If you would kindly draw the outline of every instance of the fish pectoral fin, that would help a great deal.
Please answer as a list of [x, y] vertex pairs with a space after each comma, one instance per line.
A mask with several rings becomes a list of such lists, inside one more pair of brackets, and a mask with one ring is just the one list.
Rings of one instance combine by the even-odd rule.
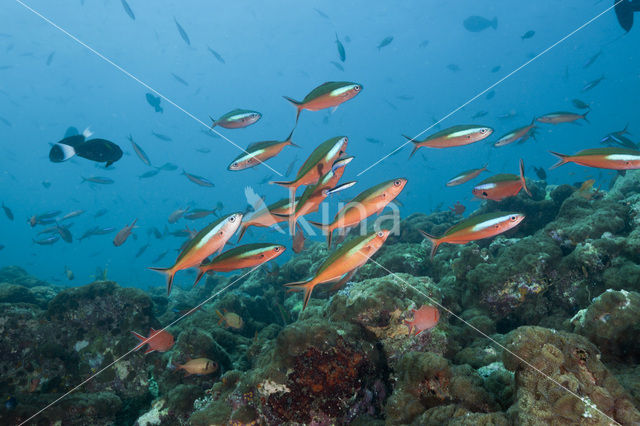
[[346, 274], [330, 288], [330, 291], [333, 292], [338, 290], [346, 284], [353, 276], [358, 270], [360, 268], [355, 268], [355, 269], [351, 271]]

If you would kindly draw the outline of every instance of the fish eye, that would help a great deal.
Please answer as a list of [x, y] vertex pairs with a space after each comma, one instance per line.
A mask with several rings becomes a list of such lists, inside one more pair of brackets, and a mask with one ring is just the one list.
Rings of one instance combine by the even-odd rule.
[[384, 232], [383, 231], [379, 231], [377, 234], [378, 237], [382, 237], [384, 236]]
[[517, 217], [516, 216], [512, 216], [511, 219], [511, 221], [516, 221]]
[[401, 180], [398, 179], [394, 181], [394, 186], [400, 186], [401, 184]]
[[233, 223], [233, 221], [234, 223], [236, 219], [235, 214], [234, 216], [232, 216], [229, 218], [229, 222]]
[[484, 196], [488, 196], [488, 193], [485, 191], [483, 191], [482, 194]]
[[483, 128], [483, 129], [480, 130], [480, 133], [486, 133], [487, 130]]
[[275, 252], [279, 252], [280, 251], [280, 247], [275, 247], [274, 250]]
[[362, 88], [358, 85], [356, 85], [355, 87], [354, 85], [354, 90], [357, 91], [358, 91]]

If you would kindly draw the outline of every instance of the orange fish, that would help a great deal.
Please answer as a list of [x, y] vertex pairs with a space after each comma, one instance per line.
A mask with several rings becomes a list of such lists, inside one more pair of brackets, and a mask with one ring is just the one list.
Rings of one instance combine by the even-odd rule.
[[238, 171], [253, 167], [270, 159], [277, 155], [288, 145], [299, 148], [299, 146], [293, 143], [291, 139], [293, 134], [293, 129], [285, 141], [272, 141], [256, 142], [248, 146], [243, 153], [236, 157], [228, 167], [228, 170], [233, 171]]
[[[279, 223], [286, 221], [289, 215], [292, 214], [295, 207], [295, 202], [293, 205], [288, 198], [284, 198], [275, 203], [254, 212], [245, 220], [241, 223], [238, 241], [239, 242], [249, 226], [264, 227], [270, 227]], [[297, 201], [300, 198], [296, 198]]]
[[297, 123], [302, 110], [316, 111], [327, 108], [336, 107], [344, 102], [356, 96], [363, 89], [361, 84], [350, 82], [326, 82], [312, 90], [302, 101], [297, 101], [291, 98], [284, 96], [284, 98], [293, 104], [297, 108], [296, 123]]
[[289, 198], [291, 204], [294, 204], [295, 194], [298, 187], [305, 185], [312, 185], [317, 183], [321, 177], [325, 175], [331, 171], [334, 164], [345, 151], [348, 143], [348, 137], [335, 137], [325, 141], [314, 150], [300, 168], [294, 180], [290, 181], [275, 181], [271, 183], [289, 188], [290, 194]]
[[524, 174], [524, 164], [521, 158], [519, 166], [520, 168], [520, 175], [508, 174], [499, 174], [486, 179], [473, 188], [472, 192], [475, 197], [482, 199], [488, 199], [496, 201], [500, 201], [505, 198], [517, 195], [523, 188], [530, 197], [532, 195], [526, 185]]
[[442, 130], [428, 137], [422, 141], [418, 141], [405, 135], [403, 136], [414, 143], [414, 148], [410, 155], [410, 159], [420, 147], [445, 148], [467, 145], [484, 139], [493, 133], [493, 129], [487, 126], [471, 125], [457, 125], [452, 127]]
[[319, 268], [313, 278], [306, 281], [295, 282], [284, 285], [293, 291], [304, 290], [303, 311], [308, 303], [312, 292], [315, 286], [319, 284], [338, 281], [342, 279], [346, 280], [355, 273], [357, 269], [364, 265], [368, 260], [372, 256], [377, 252], [387, 239], [390, 233], [387, 229], [354, 238], [332, 253]]
[[212, 254], [221, 250], [229, 239], [236, 231], [240, 225], [243, 215], [242, 213], [233, 213], [233, 214], [223, 217], [212, 223], [200, 231], [189, 242], [179, 255], [174, 265], [169, 268], [149, 268], [149, 269], [163, 273], [167, 275], [167, 285], [168, 295], [170, 295], [174, 276], [177, 271], [190, 268], [201, 264], [203, 260]]
[[303, 251], [304, 249], [305, 242], [305, 238], [303, 230], [301, 229], [299, 224], [296, 224], [296, 229], [297, 227], [298, 231], [294, 237], [293, 239], [292, 246], [294, 253], [299, 253]]
[[420, 230], [419, 231], [424, 237], [430, 240], [432, 244], [431, 256], [432, 260], [439, 246], [441, 243], [457, 244], [465, 244], [471, 241], [492, 237], [508, 231], [518, 225], [525, 217], [523, 214], [517, 213], [493, 212], [472, 217], [461, 222], [453, 226], [446, 231], [442, 237], [438, 238]]
[[207, 263], [202, 263], [198, 268], [198, 274], [194, 283], [194, 288], [204, 274], [212, 271], [221, 272], [227, 272], [239, 269], [252, 268], [267, 262], [281, 255], [287, 249], [284, 246], [270, 243], [255, 243], [253, 244], [248, 244], [235, 247], [217, 256]]
[[196, 375], [205, 375], [213, 373], [218, 370], [218, 365], [216, 362], [206, 358], [200, 358], [196, 359], [188, 360], [185, 364], [181, 365], [176, 365], [177, 370], [183, 370], [186, 372], [185, 376]]
[[572, 122], [576, 121], [580, 119], [584, 119], [588, 124], [589, 122], [586, 117], [590, 111], [588, 111], [583, 114], [574, 113], [570, 112], [564, 112], [555, 112], [543, 115], [543, 116], [536, 118], [536, 121], [548, 124], [556, 124]]
[[428, 330], [436, 326], [438, 323], [440, 315], [439, 311], [435, 306], [424, 305], [417, 310], [412, 309], [413, 316], [413, 320], [411, 321], [404, 320], [404, 324], [408, 326], [409, 335], [411, 335], [413, 330], [413, 335], [417, 335], [423, 331]]
[[320, 228], [327, 232], [327, 239], [328, 247], [331, 246], [332, 235], [334, 230], [344, 228], [353, 227], [368, 217], [376, 213], [380, 213], [383, 209], [399, 195], [407, 183], [407, 179], [403, 178], [397, 178], [392, 180], [386, 181], [370, 188], [358, 195], [343, 207], [336, 215], [334, 219], [331, 223], [326, 225], [318, 222], [310, 222], [311, 224]]
[[133, 331], [132, 334], [141, 342], [133, 349], [136, 351], [148, 344], [148, 347], [144, 354], [147, 354], [155, 351], [162, 352], [167, 352], [174, 344], [174, 338], [167, 330], [154, 330], [152, 327], [147, 338]]
[[580, 165], [589, 167], [618, 170], [640, 169], [640, 151], [623, 148], [609, 147], [607, 148], [599, 148], [583, 150], [573, 155], [560, 154], [556, 152], [550, 151], [550, 153], [560, 158], [560, 161], [552, 166], [551, 169], [558, 167], [569, 162], [573, 162]]
[[293, 214], [289, 215], [289, 228], [291, 235], [295, 236], [296, 223], [299, 218], [310, 213], [317, 211], [321, 203], [330, 195], [348, 188], [356, 184], [354, 180], [337, 186], [335, 186], [344, 173], [344, 168], [354, 157], [346, 157], [337, 160], [332, 169], [319, 180], [317, 184], [307, 186], [302, 195], [297, 202]]

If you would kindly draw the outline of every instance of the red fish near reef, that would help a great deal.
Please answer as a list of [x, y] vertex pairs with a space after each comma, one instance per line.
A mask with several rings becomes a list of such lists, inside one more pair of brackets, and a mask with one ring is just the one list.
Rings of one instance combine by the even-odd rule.
[[411, 321], [404, 320], [404, 324], [408, 326], [409, 335], [411, 335], [413, 330], [413, 335], [417, 335], [423, 331], [431, 329], [437, 325], [439, 320], [440, 315], [439, 311], [435, 306], [424, 305], [417, 310], [412, 309], [413, 316], [413, 320]]
[[147, 354], [156, 351], [161, 352], [165, 352], [172, 348], [174, 344], [174, 336], [165, 330], [154, 330], [152, 327], [147, 338], [133, 331], [132, 334], [141, 342], [133, 349], [136, 351], [148, 344], [148, 347], [144, 354]]
[[449, 210], [453, 213], [458, 216], [462, 215], [466, 209], [466, 207], [458, 201], [451, 207], [449, 207]]
[[551, 167], [552, 169], [567, 163], [572, 162], [584, 166], [598, 168], [618, 170], [640, 169], [640, 151], [623, 148], [610, 147], [608, 148], [599, 148], [583, 150], [573, 155], [566, 155], [551, 151], [550, 153], [560, 158], [560, 161]]
[[529, 125], [521, 127], [510, 132], [506, 134], [501, 137], [494, 143], [494, 147], [499, 147], [507, 145], [517, 141], [519, 144], [523, 143], [531, 137], [535, 137], [535, 129], [537, 128], [535, 125], [535, 118]]
[[424, 237], [430, 240], [432, 244], [431, 256], [432, 260], [439, 246], [441, 243], [457, 244], [465, 244], [471, 241], [493, 237], [509, 230], [517, 226], [526, 217], [522, 214], [516, 213], [494, 212], [475, 216], [457, 224], [447, 230], [442, 237], [438, 238], [420, 230], [419, 231]]
[[475, 197], [482, 199], [488, 199], [496, 201], [500, 201], [508, 197], [517, 195], [523, 188], [530, 197], [532, 195], [526, 185], [524, 174], [524, 164], [521, 158], [519, 166], [520, 170], [520, 175], [508, 174], [499, 174], [491, 177], [484, 180], [474, 187], [472, 191]]
[[284, 98], [294, 105], [297, 109], [296, 122], [297, 123], [302, 110], [316, 111], [337, 106], [356, 96], [363, 89], [361, 84], [350, 82], [326, 82], [312, 90], [302, 101], [297, 101], [291, 98], [284, 96]]

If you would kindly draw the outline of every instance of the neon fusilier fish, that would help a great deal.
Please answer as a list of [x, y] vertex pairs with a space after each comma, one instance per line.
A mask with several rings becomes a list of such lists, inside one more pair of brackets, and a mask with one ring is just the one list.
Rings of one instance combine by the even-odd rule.
[[87, 177], [89, 178], [82, 177], [82, 183], [87, 182], [99, 184], [113, 184], [114, 180], [110, 178], [104, 177], [94, 176], [92, 177]]
[[5, 205], [3, 201], [2, 206], [2, 208], [7, 218], [12, 221], [14, 220], [14, 216], [13, 213], [10, 208]]
[[138, 176], [139, 179], [143, 179], [152, 177], [157, 175], [158, 173], [159, 175], [159, 170], [157, 169], [153, 170], [150, 170]]
[[39, 240], [32, 239], [35, 244], [42, 245], [51, 245], [58, 241], [61, 238], [57, 235], [43, 239]]
[[499, 174], [488, 178], [482, 181], [472, 189], [474, 196], [480, 199], [489, 199], [495, 201], [500, 201], [505, 198], [517, 195], [523, 188], [529, 196], [533, 196], [527, 187], [524, 172], [524, 164], [521, 158], [519, 165], [520, 175], [508, 174]]
[[567, 123], [576, 121], [580, 119], [584, 119], [588, 124], [589, 122], [586, 116], [591, 111], [588, 111], [583, 114], [567, 112], [560, 111], [546, 114], [537, 118], [536, 117], [536, 121], [543, 123], [550, 124], [554, 124]]
[[167, 275], [167, 294], [170, 295], [174, 276], [177, 271], [197, 266], [205, 259], [211, 255], [221, 250], [229, 239], [236, 231], [240, 225], [243, 216], [242, 213], [235, 213], [222, 217], [201, 230], [192, 238], [181, 252], [173, 266], [166, 268], [148, 268]]
[[139, 258], [146, 250], [149, 246], [150, 244], [148, 243], [142, 246], [141, 246], [137, 253], [136, 252], [135, 258]]
[[311, 293], [316, 285], [335, 281], [347, 280], [377, 252], [387, 239], [390, 233], [387, 229], [356, 237], [345, 243], [338, 249], [333, 252], [323, 263], [316, 272], [314, 277], [308, 280], [304, 281], [290, 283], [284, 285], [294, 291], [304, 291], [303, 306], [304, 311], [310, 299]]
[[63, 216], [59, 221], [61, 222], [81, 215], [86, 211], [82, 210], [75, 210]]
[[467, 182], [479, 176], [482, 172], [487, 171], [488, 163], [482, 166], [484, 167], [468, 170], [463, 172], [457, 175], [446, 183], [446, 186], [456, 186]]
[[438, 248], [442, 243], [457, 244], [465, 244], [472, 241], [493, 237], [514, 228], [524, 220], [525, 215], [518, 213], [493, 212], [472, 217], [461, 222], [448, 229], [441, 238], [436, 237], [419, 230], [424, 237], [430, 240], [432, 244], [431, 255], [432, 260]]
[[352, 98], [362, 91], [362, 85], [351, 82], [326, 82], [312, 90], [302, 101], [297, 101], [286, 96], [283, 97], [297, 108], [296, 123], [297, 123], [302, 110], [316, 111], [328, 108], [334, 108]]
[[183, 217], [186, 212], [191, 208], [187, 207], [183, 209], [178, 209], [171, 213], [169, 217], [168, 218], [168, 222], [171, 224], [175, 223]]
[[550, 153], [560, 158], [560, 161], [552, 166], [551, 170], [565, 164], [571, 162], [584, 166], [597, 168], [617, 170], [628, 170], [640, 168], [640, 151], [625, 148], [610, 147], [606, 148], [586, 149], [572, 155], [566, 155], [551, 151]]
[[415, 145], [409, 157], [410, 159], [420, 147], [441, 148], [446, 148], [462, 146], [483, 140], [492, 134], [493, 129], [487, 126], [475, 125], [457, 125], [442, 130], [428, 137], [421, 141], [415, 140], [405, 135], [402, 135]]
[[136, 19], [134, 14], [132, 10], [126, 0], [121, 0], [121, 1], [123, 8], [128, 16], [133, 20], [135, 20]]
[[174, 73], [171, 73], [175, 80], [182, 84], [186, 86], [189, 86], [189, 83], [179, 76]]
[[222, 56], [219, 53], [208, 46], [207, 47], [208, 51], [221, 63], [224, 64], [226, 63]]
[[239, 246], [231, 249], [217, 256], [207, 263], [200, 264], [198, 268], [198, 274], [193, 285], [194, 288], [200, 280], [206, 273], [213, 272], [227, 272], [240, 269], [251, 268], [261, 265], [279, 256], [286, 251], [286, 247], [281, 245], [268, 243], [255, 243]]
[[182, 175], [186, 176], [188, 180], [200, 186], [207, 187], [214, 187], [215, 185], [214, 183], [203, 177], [189, 173], [183, 170]]
[[340, 41], [336, 31], [335, 35], [336, 39], [336, 43], [340, 59], [343, 62], [345, 62], [346, 58], [346, 54], [345, 49], [341, 41]]
[[179, 23], [175, 17], [174, 16], [174, 21], [178, 31], [181, 37], [186, 44], [190, 46], [190, 40], [186, 32], [183, 28]]
[[292, 205], [298, 187], [305, 185], [309, 185], [316, 184], [320, 178], [329, 172], [335, 162], [341, 155], [345, 153], [348, 142], [347, 136], [338, 136], [327, 140], [319, 145], [310, 155], [300, 168], [295, 178], [290, 181], [275, 181], [270, 183], [290, 188], [290, 198]]
[[320, 228], [327, 233], [327, 247], [331, 248], [332, 235], [334, 230], [353, 227], [374, 214], [379, 213], [401, 193], [407, 183], [407, 179], [403, 178], [398, 178], [383, 182], [368, 189], [359, 194], [346, 204], [336, 215], [331, 223], [325, 224], [310, 221], [311, 224]]
[[535, 129], [537, 128], [535, 125], [535, 118], [529, 125], [518, 128], [506, 134], [501, 137], [494, 143], [493, 147], [499, 147], [507, 145], [515, 142], [519, 143], [523, 143], [527, 140], [532, 136], [535, 138]]
[[233, 171], [237, 171], [242, 170], [256, 166], [279, 154], [286, 146], [291, 146], [300, 148], [300, 146], [295, 144], [291, 139], [293, 134], [293, 129], [285, 141], [266, 141], [253, 143], [246, 148], [244, 152], [234, 159], [228, 167], [228, 170]]
[[317, 184], [313, 185], [308, 185], [305, 189], [302, 195], [296, 203], [294, 211], [289, 217], [289, 230], [292, 236], [295, 236], [296, 224], [298, 218], [318, 210], [320, 204], [331, 194], [347, 189], [356, 184], [356, 182], [352, 181], [339, 185], [337, 183], [344, 173], [345, 167], [354, 157], [347, 157], [346, 161], [341, 161], [338, 166], [334, 165], [332, 169], [319, 180]]
[[579, 99], [574, 99], [573, 98], [572, 103], [576, 108], [583, 109], [590, 109], [590, 106], [586, 103], [583, 101]]
[[581, 92], [585, 92], [590, 90], [594, 88], [598, 85], [599, 85], [601, 81], [605, 79], [605, 76], [603, 75], [597, 79], [594, 80], [587, 83], [581, 90]]
[[217, 126], [229, 129], [233, 129], [244, 128], [257, 122], [262, 116], [262, 114], [256, 111], [241, 109], [235, 109], [221, 116], [218, 120], [211, 117], [212, 122], [211, 129]]
[[172, 141], [172, 138], [163, 134], [162, 134], [152, 131], [152, 135], [159, 139], [163, 141]]
[[151, 166], [151, 163], [148, 156], [140, 146], [133, 140], [132, 135], [128, 135], [130, 136], [128, 138], [131, 144], [134, 151], [138, 157], [145, 165], [150, 166]]

